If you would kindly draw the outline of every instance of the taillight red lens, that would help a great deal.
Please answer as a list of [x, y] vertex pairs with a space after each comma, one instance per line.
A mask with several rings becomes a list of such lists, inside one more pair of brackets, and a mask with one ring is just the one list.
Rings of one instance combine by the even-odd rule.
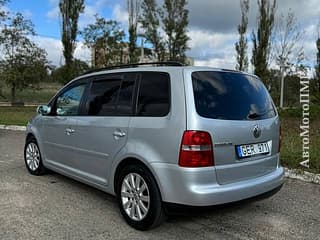
[[213, 147], [211, 137], [208, 132], [200, 131], [185, 131], [183, 135], [180, 150], [179, 165], [183, 167], [204, 167], [213, 166], [214, 164], [213, 151]]

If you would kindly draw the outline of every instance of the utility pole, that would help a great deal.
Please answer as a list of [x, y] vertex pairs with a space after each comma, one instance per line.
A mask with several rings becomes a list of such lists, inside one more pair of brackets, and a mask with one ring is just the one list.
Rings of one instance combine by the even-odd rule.
[[316, 43], [318, 52], [317, 53], [317, 61], [316, 72], [316, 76], [318, 83], [318, 89], [320, 93], [320, 38], [319, 36]]
[[284, 67], [283, 59], [281, 59], [280, 69], [281, 79], [280, 94], [280, 104], [279, 106], [281, 110], [283, 107], [284, 91], [284, 82], [285, 74], [284, 70], [285, 66]]
[[144, 61], [144, 40], [142, 36], [141, 37], [141, 50], [140, 63], [143, 63]]

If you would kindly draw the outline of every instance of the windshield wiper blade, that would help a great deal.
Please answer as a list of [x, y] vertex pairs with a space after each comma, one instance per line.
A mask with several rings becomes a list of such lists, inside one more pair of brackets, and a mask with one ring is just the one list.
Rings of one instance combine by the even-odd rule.
[[247, 117], [247, 119], [256, 119], [260, 117], [262, 115], [257, 113], [251, 113], [253, 114], [249, 114]]
[[247, 116], [247, 119], [256, 119], [263, 116], [271, 111], [274, 111], [274, 109], [270, 109], [268, 110], [267, 110], [261, 113], [255, 113], [257, 112], [252, 113]]

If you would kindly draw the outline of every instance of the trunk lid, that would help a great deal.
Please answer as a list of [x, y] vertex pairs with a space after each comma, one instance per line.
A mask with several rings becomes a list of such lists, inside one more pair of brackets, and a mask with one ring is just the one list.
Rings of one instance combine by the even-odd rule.
[[277, 168], [278, 164], [279, 124], [279, 119], [275, 107], [269, 94], [262, 82], [255, 76], [233, 71], [213, 71], [205, 70], [186, 73], [185, 78], [191, 75], [191, 81], [186, 81], [186, 91], [189, 92], [187, 101], [188, 111], [188, 129], [206, 131], [210, 133], [213, 143], [213, 151], [217, 180], [219, 184], [226, 184], [258, 177], [269, 173]]
[[[217, 180], [221, 184], [225, 184], [248, 179], [258, 177], [269, 173], [276, 169], [278, 165], [278, 144], [279, 142], [277, 129], [279, 128], [279, 118], [275, 118], [271, 119], [263, 120], [253, 122], [249, 121], [234, 121], [214, 120], [202, 119], [202, 127], [211, 134], [213, 142], [213, 151]], [[268, 143], [269, 154], [259, 154], [246, 157], [240, 157], [237, 146], [258, 144], [259, 143]], [[257, 139], [253, 134], [255, 126], [258, 126], [261, 130], [261, 134]]]

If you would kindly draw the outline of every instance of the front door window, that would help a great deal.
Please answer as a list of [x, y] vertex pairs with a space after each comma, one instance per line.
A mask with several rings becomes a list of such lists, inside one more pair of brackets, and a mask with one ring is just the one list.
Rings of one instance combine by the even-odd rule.
[[62, 94], [57, 98], [56, 107], [56, 114], [59, 116], [74, 116], [78, 115], [79, 110], [80, 106], [80, 102], [86, 85], [82, 84], [72, 88], [68, 90]]

